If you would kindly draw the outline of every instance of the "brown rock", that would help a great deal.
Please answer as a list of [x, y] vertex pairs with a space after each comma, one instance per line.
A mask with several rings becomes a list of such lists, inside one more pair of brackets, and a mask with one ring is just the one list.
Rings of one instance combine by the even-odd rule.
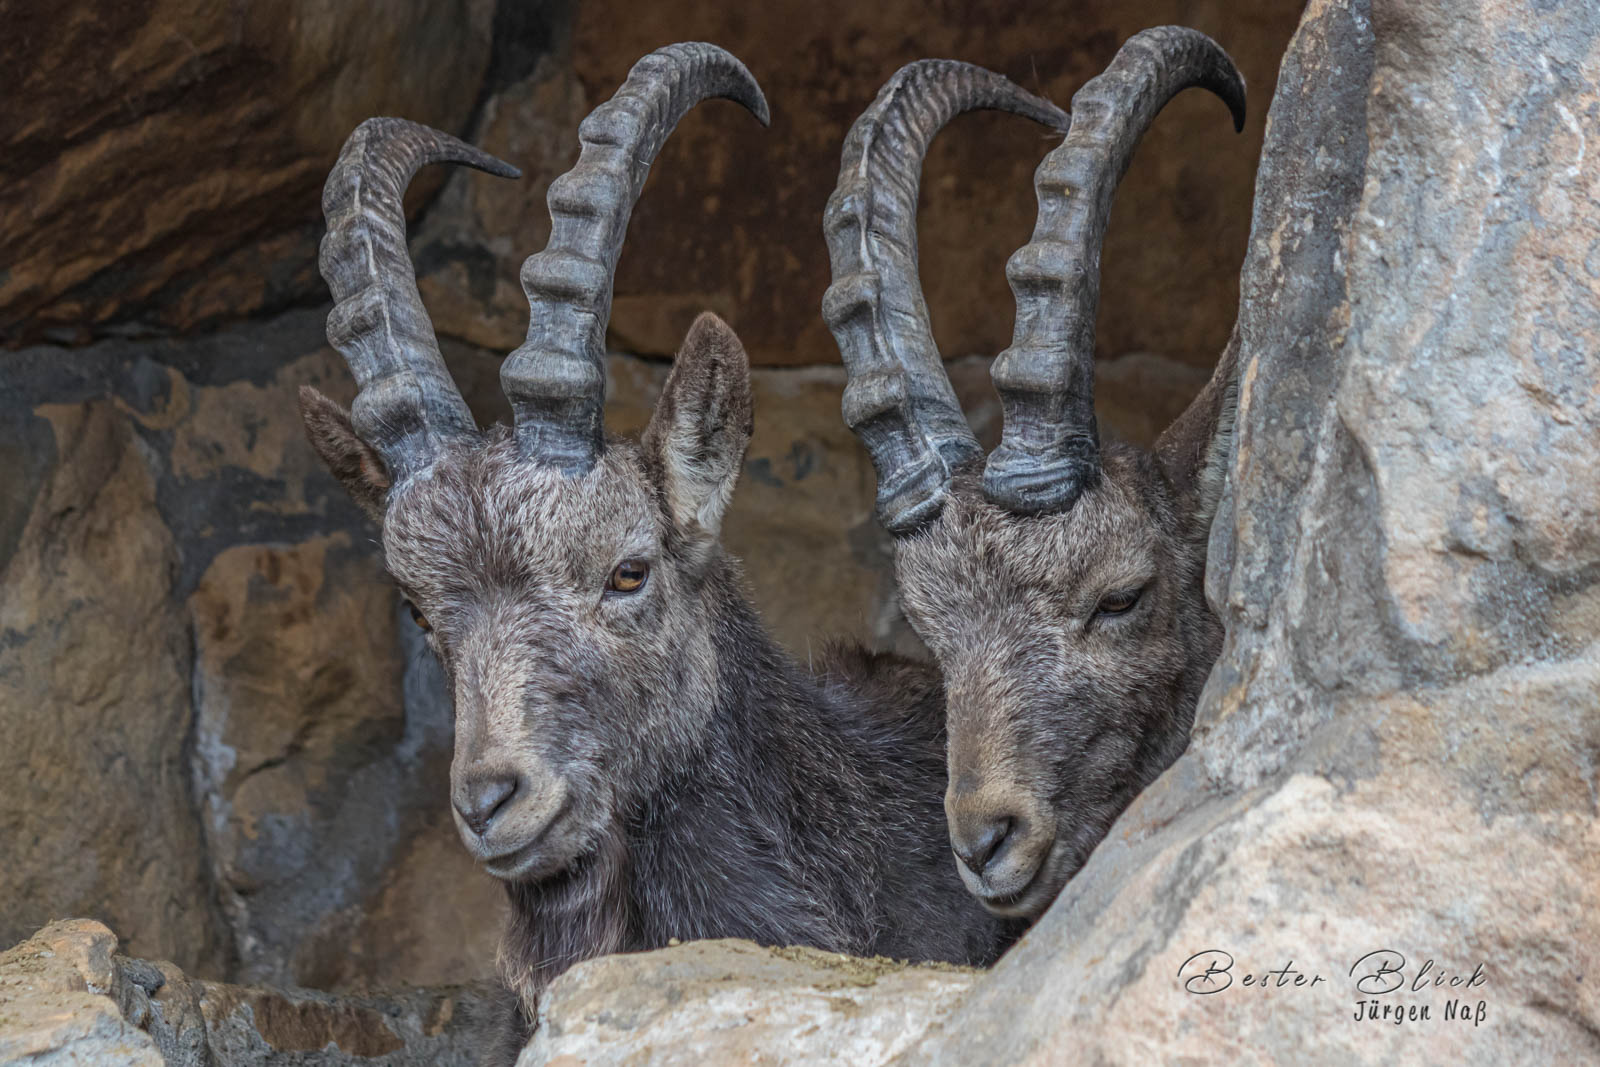
[[190, 987], [205, 1023], [210, 1060], [181, 1061], [172, 1067], [202, 1067], [209, 1062], [226, 1067], [266, 1067], [287, 1062], [322, 1067], [333, 1067], [378, 1062], [390, 1067], [468, 1067], [479, 1062], [486, 1034], [491, 1028], [492, 1008], [480, 991], [469, 989], [407, 989], [352, 996], [334, 996], [313, 991], [242, 987], [211, 982], [193, 982]]
[[[441, 331], [505, 353], [522, 341], [528, 310], [516, 279], [520, 261], [548, 240], [545, 187], [576, 155], [576, 122], [615, 90], [636, 58], [670, 40], [718, 42], [745, 61], [769, 95], [774, 123], [765, 131], [734, 105], [712, 101], [689, 115], [666, 144], [633, 218], [617, 278], [611, 329], [614, 348], [658, 356], [673, 352], [695, 314], [708, 307], [728, 317], [759, 364], [834, 363], [839, 356], [818, 312], [829, 269], [819, 224], [846, 131], [887, 78], [906, 61], [945, 55], [988, 65], [1064, 104], [1081, 84], [1103, 68], [1126, 38], [1148, 26], [1178, 22], [1212, 33], [1237, 59], [1251, 86], [1252, 118], [1244, 136], [1235, 136], [1219, 102], [1186, 93], [1155, 123], [1119, 195], [1105, 250], [1099, 345], [1105, 354], [1156, 350], [1195, 366], [1212, 366], [1232, 327], [1248, 223], [1247, 205], [1276, 67], [1302, 5], [1295, 0], [1252, 5], [1202, 5], [1182, 0], [1101, 0], [1067, 6], [1016, 0], [969, 9], [918, 4], [639, 5], [597, 0], [577, 7], [570, 69], [549, 61], [492, 98], [476, 136], [486, 147], [531, 170], [524, 182], [507, 183], [461, 173], [425, 221], [417, 247], [424, 293]], [[946, 354], [996, 353], [1008, 344], [1015, 306], [1004, 276], [1005, 259], [1028, 239], [1036, 213], [1031, 174], [1050, 145], [1037, 128], [1012, 116], [981, 114], [960, 119], [934, 143], [923, 179], [921, 270], [937, 334]]]
[[112, 402], [39, 407], [37, 416], [46, 426], [36, 492], [19, 501], [27, 517], [0, 578], [0, 707], [4, 708], [7, 742], [0, 754], [0, 862], [0, 943], [12, 943], [57, 914], [94, 914], [116, 924], [136, 951], [178, 959], [188, 966], [218, 968], [225, 957], [225, 939], [213, 905], [184, 752], [191, 719], [187, 621], [171, 597], [178, 564], [175, 543], [157, 508], [155, 482], [145, 450]]
[[289, 547], [240, 545], [218, 554], [189, 601], [196, 627], [196, 744], [211, 853], [237, 939], [242, 978], [342, 989], [400, 977], [422, 984], [490, 975], [504, 905], [503, 894], [459, 845], [448, 811], [449, 716], [440, 694], [417, 694], [432, 706], [408, 711], [395, 594], [371, 548], [340, 534]]
[[398, 114], [444, 128], [460, 129], [476, 100], [487, 63], [492, 2], [457, 0], [441, 6], [414, 3], [219, 5], [188, 0], [147, 0], [130, 4], [40, 3], [9, 5], [0, 53], [0, 95], [8, 103], [0, 123], [0, 263], [0, 341], [15, 343], [58, 331], [71, 338], [106, 321], [140, 317], [178, 328], [244, 316], [267, 305], [322, 292], [314, 270], [322, 182], [348, 132], [370, 114]]
[[117, 939], [102, 923], [79, 919], [53, 923], [0, 955], [0, 1062], [59, 1067], [92, 1063], [133, 1067], [263, 1067], [287, 1063], [324, 1067], [380, 1062], [391, 1067], [464, 1067], [478, 1061], [495, 1008], [481, 990], [466, 988], [420, 989], [341, 997], [316, 992], [244, 987], [191, 979], [173, 964], [114, 956]]

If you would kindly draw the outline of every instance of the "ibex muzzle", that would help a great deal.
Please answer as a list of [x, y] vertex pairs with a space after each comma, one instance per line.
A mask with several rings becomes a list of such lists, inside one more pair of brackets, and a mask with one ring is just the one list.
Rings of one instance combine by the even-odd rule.
[[[1018, 303], [1014, 341], [991, 368], [1005, 417], [1002, 443], [986, 460], [954, 397], [932, 337], [916, 271], [915, 204], [922, 158], [942, 105], [962, 92], [939, 83], [892, 82], [852, 131], [825, 224], [835, 278], [822, 306], [849, 372], [843, 414], [870, 452], [878, 474], [878, 516], [895, 537], [896, 574], [906, 615], [935, 655], [947, 685], [950, 781], [945, 803], [953, 850], [966, 886], [995, 914], [1036, 917], [1052, 901], [1133, 796], [1184, 749], [1197, 695], [1220, 646], [1220, 627], [1203, 600], [1205, 544], [1230, 443], [1234, 397], [1234, 349], [1231, 345], [1207, 388], [1149, 454], [1099, 439], [1093, 411], [1093, 359], [1099, 259], [1113, 193], [1143, 132], [1172, 95], [1195, 85], [1220, 95], [1243, 126], [1244, 83], [1223, 50], [1197, 31], [1163, 26], [1132, 37], [1109, 67], [1076, 94], [1067, 136], [1035, 173], [1040, 215], [1032, 240], [1012, 257], [1007, 272]], [[1014, 86], [1004, 107], [1041, 117]]]

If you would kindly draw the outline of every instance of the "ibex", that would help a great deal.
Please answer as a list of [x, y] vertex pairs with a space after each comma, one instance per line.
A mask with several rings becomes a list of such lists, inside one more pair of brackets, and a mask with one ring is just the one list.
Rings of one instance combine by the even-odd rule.
[[[308, 387], [300, 399], [312, 445], [351, 496], [381, 525], [384, 560], [453, 686], [456, 725], [450, 796], [463, 843], [508, 889], [513, 911], [499, 961], [528, 1028], [539, 992], [570, 964], [605, 953], [662, 947], [672, 938], [733, 937], [911, 959], [987, 964], [1017, 935], [1019, 924], [987, 914], [951, 869], [941, 803], [945, 785], [942, 691], [933, 667], [840, 647], [808, 674], [769, 640], [717, 535], [753, 430], [748, 360], [733, 331], [709, 314], [690, 328], [649, 424], [637, 442], [604, 435], [605, 343], [614, 272], [628, 218], [659, 147], [687, 109], [706, 97], [731, 97], [766, 123], [766, 101], [737, 59], [710, 44], [674, 44], [640, 60], [617, 93], [582, 122], [580, 160], [550, 187], [551, 240], [520, 272], [531, 314], [527, 341], [505, 360], [500, 378], [515, 421], [481, 433], [443, 363], [406, 251], [402, 191], [421, 164], [450, 159], [501, 175], [512, 168], [447, 135], [396, 119], [369, 119], [350, 138], [327, 183], [321, 269], [336, 299], [327, 336], [348, 362], [359, 390], [350, 412]], [[965, 106], [980, 106], [993, 78], [972, 75]]]
[[[1217, 506], [1231, 441], [1236, 395], [1236, 342], [1229, 345], [1208, 385], [1149, 452], [1099, 439], [1093, 407], [1093, 363], [1099, 260], [1114, 191], [1144, 130], [1171, 97], [1193, 85], [1220, 95], [1242, 129], [1245, 84], [1223, 49], [1197, 31], [1163, 26], [1130, 38], [1107, 70], [1074, 95], [1069, 133], [1036, 170], [1038, 221], [1031, 240], [1011, 258], [1006, 272], [1018, 303], [1013, 343], [991, 366], [1003, 413], [1003, 438], [987, 461], [956, 400], [933, 340], [916, 272], [915, 211], [921, 153], [881, 153], [870, 163], [865, 197], [850, 153], [824, 223], [835, 277], [822, 306], [848, 369], [843, 414], [870, 453], [878, 475], [877, 516], [894, 537], [895, 571], [904, 611], [937, 660], [946, 685], [949, 777], [945, 805], [956, 863], [968, 888], [997, 916], [1036, 917], [1046, 908], [1135, 795], [1183, 752], [1202, 685], [1220, 649], [1221, 626], [1204, 601], [1203, 580], [1209, 526]], [[869, 111], [851, 138], [873, 140], [888, 124]]]

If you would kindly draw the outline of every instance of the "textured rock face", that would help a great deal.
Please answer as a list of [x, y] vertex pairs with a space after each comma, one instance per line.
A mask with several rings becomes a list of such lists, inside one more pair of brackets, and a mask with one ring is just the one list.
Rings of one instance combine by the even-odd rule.
[[210, 564], [190, 599], [197, 651], [195, 675], [197, 773], [211, 854], [240, 947], [239, 981], [293, 980], [315, 988], [344, 988], [395, 973], [423, 985], [481, 975], [493, 957], [504, 893], [457, 847], [446, 799], [451, 736], [448, 705], [434, 684], [423, 699], [406, 700], [407, 653], [418, 672], [434, 675], [369, 545], [342, 533], [288, 547], [246, 544], [225, 550]]
[[398, 114], [454, 131], [468, 120], [488, 62], [493, 4], [487, 0], [454, 0], [440, 5], [391, 0], [329, 5], [318, 2], [224, 5], [184, 0], [146, 0], [124, 4], [24, 2], [8, 5], [0, 56], [0, 95], [8, 102], [0, 124], [0, 309], [0, 341], [27, 341], [55, 332], [70, 339], [107, 320], [138, 316], [177, 328], [238, 319], [272, 304], [323, 292], [315, 273], [315, 246], [320, 233], [319, 190], [343, 140], [357, 123], [373, 114]]
[[[969, 7], [908, 2], [727, 5], [634, 4], [618, 0], [589, 0], [577, 6], [570, 28], [572, 64], [533, 63], [489, 98], [476, 138], [482, 145], [530, 170], [521, 183], [455, 175], [415, 241], [423, 268], [422, 289], [441, 331], [504, 353], [523, 340], [527, 305], [516, 280], [520, 261], [547, 241], [549, 222], [543, 199], [549, 180], [575, 158], [577, 121], [611, 94], [638, 57], [669, 41], [700, 39], [723, 45], [746, 62], [771, 101], [773, 123], [765, 130], [734, 106], [711, 101], [687, 116], [660, 154], [635, 214], [619, 269], [611, 324], [614, 348], [646, 354], [670, 355], [697, 313], [710, 307], [735, 325], [756, 364], [837, 363], [838, 352], [818, 313], [829, 270], [819, 220], [836, 178], [846, 130], [898, 66], [927, 56], [956, 57], [993, 67], [1064, 105], [1081, 84], [1102, 69], [1125, 39], [1148, 26], [1177, 22], [1212, 33], [1238, 61], [1251, 86], [1253, 116], [1244, 136], [1235, 136], [1220, 104], [1197, 93], [1184, 95], [1155, 123], [1119, 195], [1106, 247], [1100, 337], [1105, 355], [1152, 350], [1204, 368], [1213, 365], [1232, 325], [1251, 183], [1277, 64], [1299, 14], [1299, 0], [1224, 5], [1173, 0], [1093, 0], [1067, 5], [1018, 0]], [[935, 142], [924, 174], [920, 266], [937, 335], [946, 354], [997, 353], [1009, 343], [1014, 304], [1004, 276], [1005, 261], [1029, 237], [1036, 214], [1031, 174], [1050, 146], [1037, 127], [1013, 116], [978, 114], [960, 119]]]
[[647, 1062], [658, 1067], [719, 1063], [790, 1065], [835, 1063], [863, 1067], [890, 1062], [979, 978], [980, 971], [949, 966], [910, 967], [883, 960], [865, 960], [803, 948], [767, 949], [742, 940], [699, 942], [656, 952], [595, 960], [579, 965], [556, 983], [541, 1006], [541, 1026], [518, 1063], [525, 1066]]
[[379, 571], [370, 528], [326, 475], [304, 440], [292, 398], [302, 381], [348, 393], [340, 360], [322, 346], [320, 312], [187, 344], [112, 342], [67, 355], [57, 348], [29, 349], [8, 357], [0, 415], [17, 446], [0, 477], [0, 706], [9, 739], [0, 763], [0, 941], [10, 945], [53, 916], [77, 911], [115, 924], [132, 953], [163, 958], [199, 975], [347, 988], [384, 982], [445, 983], [483, 976], [491, 969], [504, 895], [461, 850], [445, 805], [450, 713], [437, 673]]
[[184, 752], [189, 726], [189, 650], [181, 607], [172, 596], [179, 566], [177, 546], [157, 507], [157, 480], [130, 422], [108, 398], [6, 412], [24, 441], [4, 477], [9, 533], [0, 564], [0, 699], [7, 743], [0, 750], [0, 902], [0, 942], [9, 946], [54, 915], [93, 914], [118, 925], [141, 950], [181, 960], [186, 966], [221, 967], [227, 943], [213, 906]]
[[[1063, 102], [1138, 29], [1174, 21], [1211, 32], [1234, 54], [1263, 102], [1300, 5], [1294, 0], [1221, 5], [1184, 0], [1094, 0], [1069, 7], [1019, 0], [968, 10], [915, 4], [717, 5], [394, 0], [226, 5], [164, 0], [115, 5], [26, 1], [10, 6], [0, 58], [0, 94], [10, 105], [0, 124], [0, 344], [83, 340], [137, 328], [186, 333], [322, 297], [315, 266], [320, 186], [346, 134], [368, 115], [401, 115], [471, 137], [525, 169], [522, 182], [457, 177], [423, 222], [421, 286], [441, 333], [505, 353], [523, 339], [527, 312], [516, 268], [547, 240], [546, 187], [575, 158], [577, 122], [613, 91], [637, 57], [672, 40], [710, 39], [744, 57], [768, 91], [776, 118], [770, 132], [720, 103], [690, 117], [668, 145], [640, 207], [619, 276], [613, 325], [617, 348], [668, 355], [695, 314], [710, 306], [742, 329], [755, 362], [790, 365], [838, 361], [817, 311], [828, 271], [819, 222], [847, 127], [898, 65], [930, 55], [984, 62]], [[1235, 138], [1216, 104], [1193, 94], [1156, 125], [1120, 199], [1107, 246], [1102, 341], [1108, 355], [1147, 349], [1210, 366], [1229, 329], [1261, 120]], [[949, 353], [998, 352], [1008, 340], [1013, 306], [1002, 266], [1029, 235], [1035, 210], [1029, 176], [1048, 146], [1022, 119], [984, 115], [964, 119], [934, 147], [925, 183], [923, 271], [938, 333]], [[438, 169], [422, 173], [411, 203], [421, 206], [445, 177]]]

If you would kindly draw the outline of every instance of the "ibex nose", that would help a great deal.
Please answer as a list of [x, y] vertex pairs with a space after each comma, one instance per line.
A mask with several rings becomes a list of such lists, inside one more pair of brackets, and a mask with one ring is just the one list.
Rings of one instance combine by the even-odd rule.
[[953, 850], [962, 863], [976, 875], [982, 876], [1008, 839], [1017, 822], [1011, 816], [975, 815], [959, 815], [950, 823]]
[[519, 781], [515, 775], [487, 774], [468, 778], [454, 797], [454, 805], [464, 822], [479, 836], [483, 836], [495, 814], [506, 804], [517, 791]]

